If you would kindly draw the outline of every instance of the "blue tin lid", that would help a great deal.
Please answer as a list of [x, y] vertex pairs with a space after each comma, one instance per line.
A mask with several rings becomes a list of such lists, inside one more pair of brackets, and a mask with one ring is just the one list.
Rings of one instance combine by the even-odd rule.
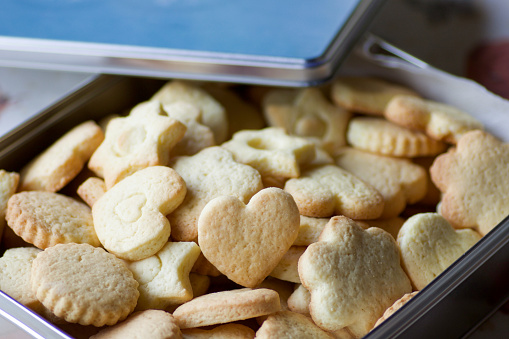
[[383, 0], [323, 0], [319, 2], [307, 0], [296, 1], [286, 0], [230, 1], [210, 0], [150, 0], [146, 1], [114, 0], [3, 0], [0, 15], [0, 65], [28, 67], [43, 67], [109, 73], [167, 77], [202, 78], [206, 80], [230, 80], [255, 83], [307, 84], [323, 81], [330, 77], [339, 60], [350, 50], [354, 42], [364, 31]]

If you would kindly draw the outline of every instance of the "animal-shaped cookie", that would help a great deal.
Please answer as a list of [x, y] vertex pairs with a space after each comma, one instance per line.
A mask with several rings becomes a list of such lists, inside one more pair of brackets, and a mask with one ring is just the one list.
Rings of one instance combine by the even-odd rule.
[[318, 242], [310, 245], [301, 257], [298, 266], [299, 274], [303, 285], [311, 293], [310, 310], [311, 317], [318, 326], [329, 331], [335, 331], [346, 328], [358, 337], [366, 335], [386, 309], [404, 294], [412, 291], [410, 281], [401, 267], [398, 247], [394, 239], [386, 232], [377, 228], [371, 228], [364, 230], [350, 219], [341, 216], [332, 218], [323, 231]]
[[317, 138], [324, 149], [330, 153], [333, 153], [335, 149], [346, 144], [346, 130], [351, 113], [330, 103], [319, 89], [312, 88], [297, 90], [290, 90], [280, 89], [269, 92], [264, 99], [264, 114], [270, 126], [283, 128], [289, 134], [304, 137], [310, 137]]
[[469, 228], [474, 228], [482, 235], [486, 234], [509, 214], [509, 160], [509, 144], [504, 143], [486, 132], [478, 131], [472, 131], [467, 133], [461, 138], [456, 147], [437, 158], [430, 169], [431, 177], [433, 181], [443, 194], [440, 212], [454, 227]]
[[193, 298], [193, 292], [190, 281], [189, 276], [190, 271], [200, 252], [200, 248], [193, 242], [168, 242], [162, 249], [152, 256], [139, 261], [127, 262], [128, 268], [133, 272], [134, 278], [138, 281], [139, 285], [140, 296], [135, 310], [158, 309], [164, 309], [171, 305], [181, 304]]
[[384, 210], [380, 218], [386, 218], [395, 217], [403, 211], [407, 204], [412, 204], [417, 202], [425, 196], [427, 187], [427, 180], [426, 171], [421, 167], [413, 163], [406, 159], [400, 159], [378, 155], [351, 148], [344, 147], [337, 151], [335, 159], [337, 165], [348, 171], [371, 185], [381, 193], [384, 199]]
[[104, 134], [101, 128], [93, 121], [87, 121], [75, 127], [62, 136], [43, 152], [24, 167], [21, 171], [20, 186], [19, 190], [23, 191], [28, 190], [37, 190], [42, 191], [57, 192], [73, 179], [82, 169], [91, 156], [104, 139]]
[[167, 165], [170, 157], [170, 151], [178, 141], [182, 139], [186, 131], [186, 126], [179, 121], [167, 116], [159, 102], [152, 102], [148, 104], [143, 103], [133, 109], [127, 117], [114, 118], [108, 123], [105, 135], [105, 139], [93, 154], [87, 166], [104, 180], [108, 189], [124, 178], [146, 167], [160, 165]]
[[297, 237], [299, 228], [299, 213], [296, 205], [290, 194], [278, 188], [266, 188], [254, 195], [247, 205], [236, 197], [226, 196], [215, 198], [205, 206], [198, 220], [198, 242], [205, 257], [224, 274], [231, 280], [245, 287], [255, 287], [261, 283], [277, 265]]
[[174, 169], [162, 166], [152, 166], [141, 170], [123, 180], [110, 189], [98, 200], [94, 203], [92, 210], [94, 225], [98, 237], [105, 249], [123, 259], [132, 260], [140, 260], [148, 257], [158, 252], [168, 241], [171, 231], [171, 227], [166, 215], [172, 212], [183, 200], [186, 194], [186, 184]]
[[397, 95], [389, 102], [385, 110], [384, 115], [388, 120], [407, 128], [419, 130], [424, 132], [429, 136], [437, 140], [442, 140], [451, 143], [456, 144], [462, 135], [469, 131], [477, 129], [483, 129], [482, 123], [467, 113], [453, 106], [412, 96]]
[[402, 226], [398, 234], [397, 241], [401, 251], [403, 269], [404, 268], [416, 289], [421, 290], [478, 241], [481, 237], [478, 233], [470, 229], [455, 230], [443, 217], [436, 213], [420, 213], [409, 218]]
[[251, 167], [234, 161], [231, 153], [220, 147], [209, 147], [192, 156], [184, 156], [175, 158], [170, 164], [182, 177], [186, 183], [188, 192], [182, 204], [172, 213], [168, 217], [172, 225], [172, 238], [179, 241], [195, 241], [198, 235], [197, 230], [197, 224], [199, 216], [204, 206], [213, 198], [224, 195], [232, 195], [247, 203], [254, 194], [264, 187], [259, 173]]
[[350, 173], [334, 165], [325, 165], [312, 168], [303, 172], [299, 178], [291, 179], [286, 182], [284, 189], [293, 196], [302, 215], [313, 217], [329, 217], [335, 215], [344, 215], [354, 219], [374, 219], [380, 216], [384, 207], [384, 203], [382, 195], [370, 185], [364, 182]]

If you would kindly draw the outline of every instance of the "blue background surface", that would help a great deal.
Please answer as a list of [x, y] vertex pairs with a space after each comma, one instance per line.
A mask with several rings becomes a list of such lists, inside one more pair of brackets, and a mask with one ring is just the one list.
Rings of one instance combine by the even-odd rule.
[[7, 36], [69, 41], [92, 42], [109, 44], [163, 48], [306, 59], [312, 59], [320, 56], [349, 17], [360, 0], [323, 0], [319, 1], [303, 0], [241, 0], [235, 1], [213, 0], [47, 0], [2, 0], [0, 14], [0, 35]]

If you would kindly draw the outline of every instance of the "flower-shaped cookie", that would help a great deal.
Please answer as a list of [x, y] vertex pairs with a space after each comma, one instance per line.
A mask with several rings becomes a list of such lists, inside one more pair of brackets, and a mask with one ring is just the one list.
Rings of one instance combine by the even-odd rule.
[[353, 221], [344, 216], [331, 218], [320, 237], [320, 241], [310, 245], [301, 257], [298, 266], [300, 278], [304, 286], [311, 294], [310, 311], [312, 318], [318, 326], [329, 331], [336, 331], [346, 327], [357, 337], [367, 334], [386, 309], [404, 294], [412, 291], [410, 281], [400, 265], [399, 251], [395, 241], [388, 233], [375, 227], [364, 230]]
[[108, 123], [105, 135], [105, 139], [93, 154], [87, 166], [98, 175], [103, 178], [108, 189], [124, 178], [147, 166], [167, 165], [169, 161], [170, 151], [176, 143], [182, 139], [186, 131], [186, 126], [176, 119], [168, 117], [158, 102], [153, 102], [149, 104], [143, 103], [133, 109], [127, 117], [114, 118]]
[[443, 194], [440, 213], [455, 227], [475, 228], [482, 235], [486, 234], [509, 214], [509, 153], [509, 144], [502, 142], [486, 132], [478, 131], [472, 131], [465, 134], [458, 143], [457, 147], [438, 157], [430, 169], [431, 177], [433, 181]]

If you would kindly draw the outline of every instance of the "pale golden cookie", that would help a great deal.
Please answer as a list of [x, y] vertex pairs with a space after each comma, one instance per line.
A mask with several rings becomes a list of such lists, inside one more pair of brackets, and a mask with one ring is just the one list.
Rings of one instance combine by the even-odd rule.
[[301, 314], [288, 311], [280, 311], [269, 316], [263, 323], [256, 333], [256, 339], [291, 338], [313, 339], [317, 338], [326, 339], [334, 339], [333, 335], [323, 330], [319, 327], [315, 325], [311, 319]]
[[507, 174], [509, 170], [509, 144], [502, 142], [486, 132], [478, 131], [473, 131], [464, 135], [458, 143], [457, 147], [438, 157], [433, 164], [430, 170], [433, 181], [443, 194], [440, 211], [443, 216], [455, 227], [475, 228], [482, 236], [486, 234], [509, 214], [509, 178]]
[[189, 278], [190, 271], [200, 252], [200, 248], [193, 242], [168, 242], [162, 249], [152, 256], [142, 260], [130, 262], [126, 262], [128, 268], [133, 272], [134, 278], [138, 281], [139, 285], [138, 289], [140, 294], [136, 308], [136, 311], [150, 309], [165, 309], [170, 305], [181, 304], [193, 298], [193, 292]]
[[301, 284], [298, 284], [293, 292], [290, 296], [287, 301], [288, 305], [288, 309], [294, 312], [306, 315], [307, 316], [311, 316], [309, 310], [309, 304], [311, 300], [311, 295], [307, 289]]
[[171, 231], [171, 227], [166, 215], [175, 210], [183, 200], [186, 193], [186, 186], [184, 181], [174, 169], [162, 166], [153, 166], [142, 169], [123, 180], [106, 192], [93, 206], [92, 211], [95, 229], [101, 244], [110, 252], [123, 259], [130, 260], [140, 260], [148, 257], [158, 252], [168, 241]]
[[267, 289], [254, 289], [245, 288], [241, 289], [212, 293], [196, 298], [178, 307], [173, 314], [181, 329], [191, 328], [225, 323], [252, 318], [277, 312], [281, 308], [277, 292]]
[[311, 162], [315, 157], [315, 145], [310, 141], [303, 138], [289, 135], [281, 128], [272, 127], [259, 130], [248, 130], [237, 132], [231, 140], [221, 145], [224, 148], [232, 152], [235, 160], [241, 163], [249, 165], [253, 167], [259, 171], [262, 177], [291, 178], [297, 178], [300, 174], [300, 166]]
[[331, 95], [332, 99], [337, 105], [349, 110], [356, 112], [377, 115], [383, 115], [386, 106], [391, 99], [396, 95], [409, 95], [418, 96], [415, 92], [408, 88], [382, 79], [370, 77], [342, 77], [335, 80], [331, 90]]
[[186, 131], [183, 137], [171, 150], [171, 156], [186, 155], [193, 155], [205, 148], [216, 144], [212, 130], [207, 126], [201, 124], [201, 111], [195, 106], [189, 103], [180, 101], [170, 104], [164, 105], [164, 110], [170, 117], [178, 120], [186, 126]]
[[345, 147], [337, 150], [335, 158], [337, 165], [358, 177], [365, 182], [373, 186], [383, 196], [384, 202], [384, 210], [379, 218], [389, 218], [397, 216], [404, 210], [407, 204], [414, 204], [420, 200], [425, 196], [427, 187], [427, 178], [425, 169], [413, 163], [406, 159], [399, 159], [370, 153], [363, 151]]
[[293, 245], [294, 246], [306, 246], [317, 241], [323, 229], [330, 219], [331, 218], [318, 218], [308, 217], [301, 215], [300, 218], [300, 225], [299, 232], [298, 236]]
[[373, 187], [346, 171], [335, 165], [323, 165], [304, 171], [299, 178], [288, 180], [285, 185], [285, 190], [289, 192], [294, 198], [299, 208], [300, 214], [311, 217], [329, 217], [335, 215], [344, 215], [356, 219], [374, 219], [380, 216], [384, 207], [384, 203], [382, 195]]
[[0, 170], [0, 239], [2, 238], [3, 230], [6, 224], [6, 220], [5, 220], [8, 203], [9, 198], [16, 192], [18, 186], [19, 178], [19, 174], [15, 172], [8, 172], [4, 170]]
[[377, 320], [374, 327], [376, 327], [381, 324], [381, 323], [387, 319], [404, 305], [413, 297], [419, 292], [417, 291], [413, 291], [415, 292], [405, 294], [404, 296], [399, 299], [390, 307], [386, 310], [381, 318]]
[[92, 207], [95, 202], [107, 191], [106, 186], [103, 180], [99, 178], [95, 177], [91, 177], [87, 179], [78, 187], [77, 192], [78, 196], [91, 207]]
[[441, 273], [478, 241], [481, 237], [478, 233], [470, 229], [454, 230], [450, 224], [441, 216], [436, 213], [421, 213], [411, 217], [404, 223], [399, 232], [397, 239], [401, 254], [402, 260], [402, 265], [417, 290], [421, 290], [430, 282]]
[[6, 250], [0, 260], [0, 290], [19, 302], [37, 312], [42, 311], [42, 305], [31, 290], [30, 279], [32, 263], [36, 256], [41, 250], [34, 247], [21, 247], [19, 248], [13, 248]]
[[209, 330], [203, 329], [194, 328], [186, 329], [182, 330], [183, 336], [184, 339], [253, 339], [255, 335], [254, 330], [244, 325], [232, 323], [233, 324], [229, 324], [221, 325]]
[[427, 180], [427, 188], [426, 195], [417, 203], [421, 205], [436, 206], [440, 202], [441, 198], [441, 193], [435, 185], [431, 179], [430, 173], [430, 169], [436, 157], [419, 157], [417, 158], [413, 158], [412, 162], [422, 167], [426, 170]]
[[87, 244], [58, 244], [39, 253], [32, 263], [31, 280], [32, 291], [36, 294], [37, 299], [54, 314], [68, 322], [94, 326], [113, 325], [127, 317], [134, 310], [139, 294], [137, 288], [138, 284], [129, 270], [121, 260], [100, 248], [93, 247]]
[[167, 165], [170, 157], [170, 151], [183, 137], [186, 131], [186, 126], [179, 121], [167, 116], [160, 103], [155, 102], [143, 103], [133, 108], [127, 117], [114, 118], [109, 122], [105, 135], [105, 139], [93, 154], [89, 162], [88, 167], [104, 180], [108, 189], [126, 177], [146, 167], [160, 165]]
[[278, 279], [295, 283], [300, 283], [300, 280], [298, 272], [298, 261], [300, 257], [304, 252], [307, 248], [304, 246], [293, 246], [289, 248], [289, 249], [281, 259], [277, 265], [272, 271], [269, 275]]
[[151, 100], [159, 101], [165, 105], [180, 101], [183, 101], [189, 103], [198, 107], [202, 115], [202, 123], [207, 126], [213, 131], [215, 140], [218, 143], [222, 143], [226, 140], [228, 133], [228, 119], [224, 107], [220, 104], [210, 95], [204, 90], [190, 82], [178, 81], [173, 81], [167, 82], [158, 92], [154, 94]]
[[205, 257], [221, 272], [234, 282], [246, 287], [255, 287], [261, 283], [277, 265], [298, 235], [299, 223], [299, 213], [294, 201], [290, 194], [278, 188], [266, 188], [254, 195], [247, 205], [235, 197], [229, 196], [218, 197], [208, 203], [204, 208], [198, 220], [198, 242]]
[[128, 318], [114, 326], [105, 328], [95, 335], [91, 336], [90, 339], [118, 339], [123, 338], [128, 339], [142, 339], [146, 338], [155, 339], [179, 339], [183, 338], [180, 330], [175, 320], [171, 314], [167, 312], [159, 310], [146, 310], [133, 313]]
[[356, 221], [358, 224], [365, 223], [366, 227], [363, 226], [363, 228], [375, 227], [380, 228], [392, 235], [394, 239], [397, 239], [398, 232], [404, 223], [406, 219], [399, 217], [392, 217], [394, 218], [380, 219], [370, 220]]
[[218, 196], [227, 195], [235, 196], [245, 203], [257, 192], [263, 188], [260, 174], [251, 167], [234, 161], [231, 153], [220, 147], [209, 147], [190, 157], [178, 157], [169, 165], [180, 174], [186, 183], [188, 192], [183, 202], [173, 213], [168, 216], [172, 226], [172, 238], [179, 241], [195, 241], [198, 235], [197, 226], [199, 216], [203, 208], [209, 201]]
[[283, 128], [288, 134], [303, 137], [310, 137], [317, 138], [320, 142], [320, 146], [324, 148], [328, 153], [333, 153], [335, 149], [346, 144], [346, 130], [351, 113], [330, 103], [319, 89], [315, 88], [308, 88], [299, 90], [278, 89], [270, 91], [264, 99], [264, 114], [270, 126]]
[[21, 170], [20, 191], [33, 190], [57, 192], [73, 179], [82, 169], [91, 156], [104, 139], [104, 134], [101, 128], [93, 121], [87, 121], [75, 127], [60, 138], [42, 153], [34, 159]]
[[206, 294], [207, 291], [210, 285], [210, 277], [206, 275], [202, 275], [197, 273], [192, 272], [190, 273], [189, 274], [189, 278], [193, 294], [193, 297], [197, 297]]
[[[294, 284], [290, 282], [277, 279], [269, 276], [256, 288], [265, 288], [273, 290], [277, 292], [279, 296], [280, 300], [281, 310], [288, 310], [287, 300], [293, 292]], [[266, 318], [265, 316], [260, 318]]]
[[32, 244], [39, 248], [44, 249], [60, 243], [86, 243], [96, 246], [101, 246], [95, 231], [92, 216], [90, 209], [87, 205], [69, 197], [56, 193], [40, 191], [28, 191], [14, 194], [9, 200], [6, 218], [9, 227], [13, 229], [16, 234], [21, 237], [27, 242]]
[[348, 142], [352, 147], [377, 154], [399, 157], [416, 157], [421, 156], [436, 155], [442, 152], [446, 149], [446, 143], [432, 139], [421, 132], [410, 130], [383, 119], [379, 118], [361, 117], [356, 117], [351, 120], [347, 132], [347, 138]]
[[401, 267], [398, 247], [394, 239], [386, 232], [375, 227], [364, 230], [350, 219], [341, 216], [332, 218], [325, 228], [320, 237], [320, 241], [309, 246], [299, 260], [299, 274], [303, 285], [311, 293], [310, 313], [315, 323], [322, 328], [331, 331], [335, 331], [346, 328], [358, 337], [367, 334], [386, 309], [404, 294], [412, 291], [410, 281]]
[[397, 95], [389, 102], [385, 110], [384, 116], [390, 121], [407, 128], [423, 131], [429, 136], [437, 140], [441, 140], [451, 143], [456, 144], [462, 135], [472, 130], [479, 129], [483, 129], [482, 123], [467, 113], [453, 106], [412, 96]]
[[217, 268], [208, 261], [203, 255], [203, 253], [200, 253], [191, 271], [199, 274], [213, 277], [217, 277], [221, 275], [222, 275]]

